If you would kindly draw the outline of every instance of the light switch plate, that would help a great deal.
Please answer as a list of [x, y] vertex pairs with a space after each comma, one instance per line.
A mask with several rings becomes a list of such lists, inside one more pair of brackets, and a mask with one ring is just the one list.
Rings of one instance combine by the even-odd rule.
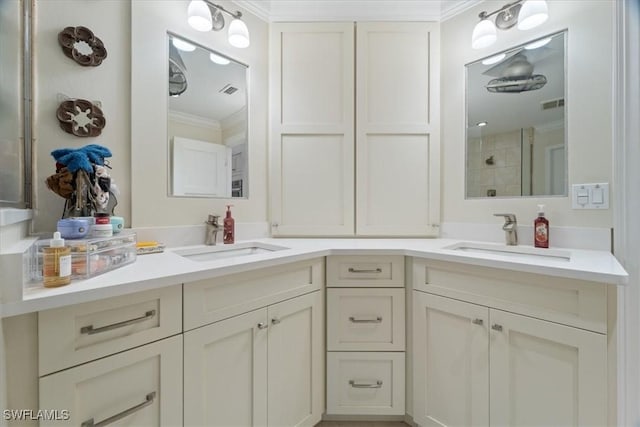
[[609, 183], [592, 183], [590, 184], [573, 184], [571, 193], [572, 199], [572, 209], [609, 209]]

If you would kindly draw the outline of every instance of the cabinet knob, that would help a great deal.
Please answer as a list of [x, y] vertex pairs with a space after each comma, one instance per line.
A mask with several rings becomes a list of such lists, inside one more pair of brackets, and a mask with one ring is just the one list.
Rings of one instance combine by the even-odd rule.
[[262, 322], [261, 322], [257, 324], [258, 329], [264, 329], [268, 328], [268, 325], [266, 323]]
[[493, 324], [491, 328], [496, 331], [501, 331], [503, 330], [503, 326], [498, 324]]
[[277, 324], [281, 323], [281, 320], [277, 318], [272, 318], [271, 322], [273, 325], [277, 325]]
[[472, 320], [472, 323], [478, 325], [483, 325], [483, 319], [477, 318]]

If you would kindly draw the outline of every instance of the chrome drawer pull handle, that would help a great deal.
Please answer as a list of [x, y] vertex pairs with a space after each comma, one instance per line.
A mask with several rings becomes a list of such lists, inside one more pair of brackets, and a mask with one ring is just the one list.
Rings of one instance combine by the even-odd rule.
[[258, 329], [262, 330], [268, 328], [268, 325], [267, 324], [263, 322], [259, 322], [257, 325]]
[[145, 401], [108, 418], [107, 418], [102, 421], [95, 423], [93, 418], [82, 422], [81, 427], [101, 427], [106, 426], [126, 417], [150, 405], [154, 402], [156, 395], [156, 391], [146, 394]]
[[381, 323], [383, 320], [383, 318], [379, 316], [374, 319], [357, 319], [354, 317], [349, 317], [349, 321], [353, 323]]
[[277, 324], [281, 323], [281, 320], [277, 318], [272, 318], [271, 322], [273, 325], [277, 325]]
[[140, 317], [116, 323], [102, 327], [96, 328], [94, 329], [93, 325], [84, 326], [80, 329], [80, 333], [83, 334], [93, 335], [94, 334], [105, 332], [130, 325], [148, 320], [156, 315], [156, 310], [150, 310], [145, 313], [145, 315]]
[[382, 269], [381, 268], [371, 269], [357, 269], [350, 267], [348, 270], [348, 272], [353, 273], [382, 273]]
[[478, 325], [483, 325], [483, 319], [481, 319], [477, 318], [473, 320], [472, 323]]
[[357, 382], [353, 380], [349, 380], [349, 385], [353, 388], [381, 388], [383, 383], [381, 380], [378, 380], [374, 383], [365, 383]]
[[498, 331], [502, 331], [503, 329], [502, 325], [497, 324], [493, 324], [495, 325], [492, 325], [492, 329]]

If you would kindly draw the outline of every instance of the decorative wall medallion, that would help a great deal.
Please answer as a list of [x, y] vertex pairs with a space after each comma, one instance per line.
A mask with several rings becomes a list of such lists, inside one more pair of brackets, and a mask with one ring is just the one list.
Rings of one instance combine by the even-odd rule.
[[102, 41], [97, 37], [93, 33], [90, 29], [82, 26], [76, 27], [67, 27], [58, 34], [58, 41], [65, 55], [74, 60], [79, 64], [85, 66], [99, 66], [107, 56], [107, 52]]
[[60, 126], [65, 132], [81, 137], [92, 137], [100, 135], [102, 130], [106, 124], [106, 120], [102, 111], [98, 106], [87, 100], [81, 99], [72, 99], [62, 102], [59, 106], [56, 113]]

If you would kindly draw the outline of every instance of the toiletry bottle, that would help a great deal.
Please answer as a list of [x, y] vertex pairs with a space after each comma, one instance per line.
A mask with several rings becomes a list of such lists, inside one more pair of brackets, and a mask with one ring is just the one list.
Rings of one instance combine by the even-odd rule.
[[235, 222], [231, 215], [231, 211], [230, 208], [234, 205], [227, 205], [227, 209], [225, 218], [223, 222], [223, 226], [224, 230], [223, 239], [224, 244], [233, 244], [235, 239]]
[[65, 246], [62, 238], [60, 232], [55, 232], [50, 242], [50, 246], [43, 249], [43, 283], [45, 287], [57, 287], [71, 283], [71, 249]]
[[549, 248], [549, 222], [544, 216], [544, 205], [538, 205], [538, 217], [534, 221], [534, 243], [535, 247], [542, 248]]

